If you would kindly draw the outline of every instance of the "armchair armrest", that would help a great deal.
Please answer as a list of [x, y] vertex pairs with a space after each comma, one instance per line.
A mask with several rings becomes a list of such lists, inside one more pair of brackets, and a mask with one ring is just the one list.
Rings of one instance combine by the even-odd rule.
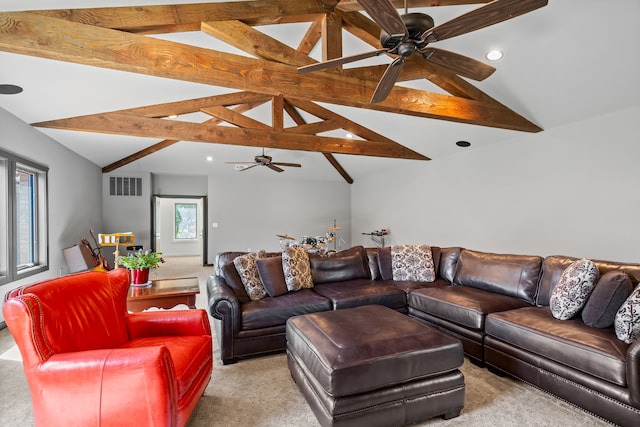
[[207, 335], [211, 336], [211, 330], [208, 316], [205, 310], [199, 309], [193, 310], [177, 310], [155, 311], [135, 313], [128, 314], [126, 318], [128, 331], [131, 339], [158, 336], [188, 336]]
[[627, 352], [627, 384], [629, 391], [629, 397], [634, 406], [640, 408], [640, 339], [631, 344]]
[[[177, 387], [172, 359], [165, 346], [96, 350], [57, 354], [31, 372], [30, 379], [35, 420], [38, 425], [45, 425], [55, 420], [57, 425], [90, 425], [113, 426], [137, 424], [142, 425], [175, 425], [177, 414]], [[136, 401], [142, 401], [147, 407], [142, 412]]]

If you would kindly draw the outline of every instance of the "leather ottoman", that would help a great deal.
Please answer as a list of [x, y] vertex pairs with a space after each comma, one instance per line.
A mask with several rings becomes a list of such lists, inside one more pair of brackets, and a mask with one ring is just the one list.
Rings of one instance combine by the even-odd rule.
[[463, 348], [459, 340], [386, 307], [370, 305], [349, 309], [315, 313], [289, 318], [286, 328], [288, 365], [293, 378], [322, 426], [402, 426], [438, 416], [448, 419], [458, 416], [463, 407], [465, 388], [463, 375], [458, 368], [463, 364]]

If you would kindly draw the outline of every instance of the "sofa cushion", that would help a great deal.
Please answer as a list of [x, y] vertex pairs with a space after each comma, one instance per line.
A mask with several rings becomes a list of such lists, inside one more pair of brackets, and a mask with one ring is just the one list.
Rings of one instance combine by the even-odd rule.
[[258, 258], [256, 261], [257, 268], [260, 279], [269, 296], [273, 297], [282, 295], [288, 292], [283, 270], [282, 257], [278, 256], [279, 257]]
[[462, 248], [458, 247], [451, 247], [447, 248], [441, 248], [440, 253], [439, 266], [437, 270], [437, 275], [450, 283], [453, 283], [457, 266], [458, 261]]
[[424, 288], [430, 287], [434, 287], [449, 286], [450, 283], [441, 278], [437, 278], [432, 282], [406, 281], [388, 281], [399, 289], [403, 290], [405, 293], [409, 293], [414, 290]]
[[597, 268], [592, 261], [585, 259], [581, 259], [574, 262], [565, 269], [558, 283], [551, 294], [550, 303], [550, 308], [554, 317], [561, 320], [568, 320], [577, 314], [584, 306], [598, 278], [599, 273]]
[[454, 279], [454, 284], [476, 288], [503, 295], [515, 297], [532, 304], [534, 303], [542, 262], [542, 258], [538, 256], [487, 253], [463, 249], [460, 254]]
[[435, 271], [431, 249], [428, 245], [393, 245], [391, 248], [392, 272], [393, 280], [402, 280], [432, 282], [435, 280]]
[[626, 362], [629, 345], [617, 339], [612, 329], [595, 329], [584, 324], [581, 319], [559, 320], [554, 318], [547, 307], [527, 307], [519, 309], [491, 314], [487, 316], [485, 330], [487, 334], [499, 340], [529, 352], [596, 377], [606, 380], [623, 387], [627, 386], [627, 377]]
[[602, 275], [595, 286], [582, 311], [581, 316], [584, 323], [589, 326], [597, 328], [608, 328], [613, 325], [616, 313], [633, 289], [629, 276], [625, 273], [621, 271], [611, 271]]
[[448, 285], [443, 287], [433, 287], [418, 289], [409, 293], [407, 297], [407, 303], [412, 308], [470, 329], [483, 331], [485, 318], [489, 313], [520, 308], [529, 304], [517, 298], [493, 293], [470, 287]]
[[363, 246], [358, 246], [335, 253], [323, 254], [309, 254], [309, 260], [311, 268], [311, 273], [314, 284], [352, 280], [359, 279], [369, 279], [371, 278], [366, 251]]
[[243, 284], [246, 292], [250, 299], [251, 300], [258, 300], [265, 297], [267, 293], [259, 277], [256, 263], [257, 255], [256, 253], [251, 253], [236, 257], [233, 261]]
[[239, 274], [232, 260], [221, 266], [222, 279], [223, 278], [228, 286], [232, 289], [238, 300], [238, 301], [242, 303], [250, 301], [250, 299], [247, 294]]
[[374, 247], [367, 247], [366, 251], [371, 278], [371, 279], [375, 280], [379, 280], [382, 278], [380, 272], [378, 261], [378, 248]]
[[296, 292], [289, 292], [283, 295], [276, 297], [267, 297], [257, 301], [251, 301], [241, 306], [242, 314], [242, 330], [251, 330], [265, 328], [275, 326], [283, 326], [289, 317], [321, 311], [332, 310], [332, 303], [327, 299], [310, 289], [303, 289]]
[[396, 309], [405, 309], [406, 305], [406, 293], [398, 288], [388, 281], [377, 281], [365, 279], [359, 279], [350, 281], [329, 283], [320, 284], [314, 287], [314, 291], [330, 300], [334, 309], [352, 308], [357, 306], [373, 304], [381, 305]]
[[392, 280], [393, 278], [392, 268], [391, 253], [391, 247], [389, 246], [378, 248], [378, 262], [381, 278], [384, 280]]
[[[564, 270], [568, 266], [578, 258], [555, 255], [546, 257], [543, 262], [542, 270], [536, 303], [538, 306], [548, 306], [550, 297], [553, 290]], [[623, 263], [598, 260], [591, 260], [596, 264], [601, 275], [610, 271], [616, 271], [620, 270], [628, 274], [634, 286], [640, 281], [640, 264]]]
[[304, 248], [298, 247], [292, 247], [285, 249], [282, 253], [283, 269], [288, 291], [295, 291], [313, 287], [313, 282], [310, 265], [308, 252]]
[[640, 338], [640, 285], [638, 285], [625, 301], [619, 309], [616, 314], [614, 322], [615, 331], [618, 338], [622, 341], [629, 344]]

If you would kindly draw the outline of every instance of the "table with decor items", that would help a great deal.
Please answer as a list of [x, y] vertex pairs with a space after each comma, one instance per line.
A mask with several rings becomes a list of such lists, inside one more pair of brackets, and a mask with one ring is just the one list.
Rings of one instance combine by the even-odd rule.
[[184, 278], [162, 279], [151, 281], [151, 285], [146, 287], [140, 286], [130, 286], [127, 297], [127, 309], [132, 312], [139, 312], [154, 307], [166, 309], [172, 308], [179, 304], [184, 304], [192, 309], [196, 309], [195, 305], [196, 295], [200, 293], [199, 285], [199, 281], [197, 277], [188, 277]]

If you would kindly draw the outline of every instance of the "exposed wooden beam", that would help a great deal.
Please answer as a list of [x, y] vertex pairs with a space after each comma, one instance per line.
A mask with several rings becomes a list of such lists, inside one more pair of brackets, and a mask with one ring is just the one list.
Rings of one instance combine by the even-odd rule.
[[294, 134], [269, 130], [215, 126], [204, 124], [136, 116], [115, 112], [36, 123], [32, 125], [39, 127], [136, 136], [162, 139], [217, 143], [221, 144], [276, 148], [301, 151], [322, 152], [419, 160], [426, 160], [426, 157], [396, 143], [391, 144], [387, 141], [363, 141], [344, 138], [318, 137], [314, 135]]
[[204, 21], [227, 20], [242, 20], [258, 25], [293, 22], [309, 19], [315, 15], [331, 12], [337, 1], [302, 0], [264, 0], [260, 1], [247, 1], [204, 3], [148, 6], [134, 6], [103, 8], [46, 10], [34, 11], [39, 14], [85, 24], [145, 34], [167, 33], [181, 31], [196, 31], [200, 29], [200, 23]]
[[348, 184], [353, 184], [354, 180], [331, 153], [323, 153], [324, 156], [331, 164], [340, 174], [345, 180]]
[[321, 38], [322, 27], [322, 23], [324, 19], [324, 16], [319, 17], [319, 18], [312, 22], [307, 31], [300, 42], [297, 49], [300, 52], [308, 55], [313, 49]]
[[[354, 180], [331, 153], [323, 152], [323, 155], [343, 178], [348, 184], [353, 184]], [[298, 125], [297, 128], [308, 126], [303, 118], [294, 106], [285, 100], [284, 103], [285, 109], [293, 120]], [[327, 120], [322, 123], [327, 123], [332, 122], [329, 120]]]
[[322, 22], [322, 60], [325, 61], [331, 59], [342, 57], [342, 20], [337, 14], [326, 14]]
[[27, 12], [0, 12], [0, 50], [22, 54], [201, 83], [252, 91], [272, 95], [284, 93], [294, 97], [384, 111], [537, 133], [540, 128], [523, 117], [500, 105], [399, 87], [394, 88], [386, 100], [374, 105], [368, 103], [377, 82], [362, 81], [328, 72], [318, 72], [301, 75], [294, 66], [279, 64], [148, 37], [63, 20]]
[[229, 123], [242, 128], [263, 129], [270, 129], [269, 126], [259, 121], [234, 111], [222, 106], [216, 106], [212, 107], [204, 108], [201, 111], [211, 116], [218, 118], [220, 121]]
[[[102, 173], [107, 173], [154, 153], [170, 146], [179, 141], [177, 140], [164, 140], [117, 161], [102, 168]], [[260, 100], [254, 100], [254, 102], [238, 105], [233, 110], [238, 113], [243, 113], [252, 109], [266, 101], [266, 98], [264, 101]], [[204, 123], [210, 125], [216, 125], [222, 121], [217, 118], [213, 118]], [[143, 113], [143, 110], [149, 107], [143, 107], [139, 109], [121, 110], [136, 113]], [[229, 98], [222, 94], [217, 101], [220, 102]], [[189, 101], [183, 101], [186, 105]], [[209, 105], [216, 102], [214, 100]], [[197, 100], [189, 100], [192, 101], [199, 101]], [[179, 104], [177, 103], [169, 103], [172, 104]], [[160, 104], [163, 105], [170, 105], [168, 104]], [[146, 115], [144, 116], [151, 117]]]
[[284, 127], [284, 98], [281, 94], [274, 97], [272, 101], [272, 129], [275, 131], [283, 131]]
[[257, 57], [272, 61], [299, 66], [310, 64], [316, 62], [306, 55], [271, 37], [239, 21], [214, 21], [210, 22], [203, 22], [201, 26], [203, 32]]
[[102, 168], [102, 173], [108, 173], [113, 171], [128, 164], [152, 154], [170, 146], [180, 141], [178, 140], [163, 140], [153, 145], [117, 161], [106, 166]]

